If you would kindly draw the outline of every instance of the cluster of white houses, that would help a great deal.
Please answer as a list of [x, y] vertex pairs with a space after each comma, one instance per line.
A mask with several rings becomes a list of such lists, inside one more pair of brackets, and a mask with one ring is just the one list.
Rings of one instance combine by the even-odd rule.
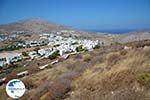
[[76, 49], [77, 47], [81, 46], [85, 49], [89, 50], [93, 50], [93, 48], [97, 46], [101, 46], [104, 45], [103, 41], [96, 40], [95, 42], [95, 40], [91, 40], [83, 39], [83, 40], [70, 37], [66, 37], [68, 38], [59, 35], [53, 34], [48, 34], [44, 33], [43, 35], [42, 33], [40, 38], [44, 38], [48, 40], [48, 46], [51, 46], [48, 48], [39, 49], [38, 51], [33, 51], [29, 52], [29, 55], [31, 59], [41, 57], [47, 57], [52, 54], [56, 51], [59, 51], [59, 53], [61, 56], [67, 53], [77, 52]]
[[23, 58], [21, 53], [1, 53], [0, 56], [0, 67], [5, 66], [3, 65], [7, 65], [13, 63], [14, 63], [22, 59]]
[[[44, 33], [40, 35], [40, 39], [39, 40], [41, 41], [42, 39], [45, 43], [46, 40], [48, 46], [50, 47], [46, 48], [43, 48], [36, 51], [33, 51], [27, 52], [29, 57], [30, 57], [30, 59], [42, 58], [46, 58], [52, 54], [57, 51], [59, 51], [60, 56], [64, 56], [62, 55], [75, 52], [77, 52], [76, 49], [77, 47], [82, 46], [82, 48], [89, 50], [93, 50], [93, 48], [97, 46], [101, 46], [104, 45], [103, 41], [95, 40], [79, 39], [72, 37], [63, 37], [59, 32], [56, 34], [50, 34]], [[7, 53], [7, 54], [0, 55], [0, 67], [4, 66], [4, 65], [16, 62], [22, 59], [23, 59], [23, 57], [22, 53], [18, 53], [12, 54]], [[30, 41], [27, 43], [31, 46], [37, 46], [39, 42], [39, 41]]]

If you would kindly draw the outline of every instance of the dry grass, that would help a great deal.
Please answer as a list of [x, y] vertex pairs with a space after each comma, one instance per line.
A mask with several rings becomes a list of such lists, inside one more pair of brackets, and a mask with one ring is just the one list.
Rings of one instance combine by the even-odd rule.
[[[61, 99], [70, 100], [150, 100], [150, 89], [149, 91], [150, 83], [150, 50], [138, 49], [124, 50], [120, 50], [121, 46], [117, 48], [113, 47], [108, 49], [104, 48], [80, 54], [70, 56], [69, 59], [62, 61], [55, 65], [50, 69], [43, 70], [28, 76], [22, 79], [28, 87], [28, 91], [26, 93], [21, 99], [22, 100], [36, 100], [63, 100]], [[44, 60], [48, 63], [49, 61]], [[41, 64], [43, 65], [43, 61]], [[8, 97], [3, 96], [6, 98]], [[37, 64], [36, 67], [37, 69]]]
[[83, 56], [83, 61], [88, 62], [93, 58], [88, 54]]
[[[122, 51], [126, 53], [116, 52], [107, 54], [106, 61], [102, 62], [101, 64], [97, 64], [93, 67], [88, 69], [83, 73], [81, 77], [77, 78], [72, 84], [73, 90], [70, 94], [69, 100], [96, 100], [149, 100], [150, 98], [149, 94], [150, 94], [149, 89], [148, 91], [150, 85], [149, 80], [149, 74], [147, 75], [141, 73], [143, 73], [150, 70], [150, 57], [149, 55], [150, 51], [148, 50], [139, 49], [129, 50], [128, 52], [124, 51]], [[111, 64], [111, 67], [108, 71], [107, 69], [108, 64], [110, 66]], [[98, 69], [104, 69], [102, 70], [96, 70]], [[140, 79], [139, 77], [140, 74]], [[147, 82], [142, 82], [145, 81]]]
[[111, 53], [107, 56], [106, 60], [107, 58], [107, 64], [108, 66], [112, 66], [116, 64], [120, 59], [120, 57], [119, 53]]

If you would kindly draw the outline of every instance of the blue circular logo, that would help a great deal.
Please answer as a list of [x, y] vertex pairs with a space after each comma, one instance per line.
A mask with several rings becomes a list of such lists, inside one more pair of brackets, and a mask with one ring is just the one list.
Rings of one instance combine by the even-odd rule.
[[26, 88], [25, 90], [25, 86], [23, 82], [17, 79], [12, 79], [14, 80], [10, 80], [7, 84], [6, 87], [6, 91], [9, 96], [14, 99], [17, 99], [21, 97], [22, 95], [23, 97], [23, 93], [24, 95]]

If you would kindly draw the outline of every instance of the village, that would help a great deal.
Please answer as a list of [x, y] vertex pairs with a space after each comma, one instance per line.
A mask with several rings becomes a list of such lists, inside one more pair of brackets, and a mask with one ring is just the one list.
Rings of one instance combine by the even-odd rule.
[[[66, 59], [70, 56], [68, 55], [76, 54], [82, 52], [91, 51], [102, 46], [104, 46], [104, 42], [103, 41], [86, 39], [82, 39], [72, 35], [64, 35], [61, 33], [67, 33], [71, 34], [73, 32], [71, 31], [64, 31], [60, 32], [61, 31], [57, 32], [45, 33], [40, 34], [40, 38], [37, 40], [27, 41], [24, 43], [19, 43], [18, 45], [24, 48], [35, 48], [34, 50], [22, 52], [4, 52], [0, 53], [0, 65], [1, 69], [6, 68], [10, 65], [16, 64], [17, 62], [25, 60], [31, 61], [35, 59], [37, 60], [42, 59], [48, 58], [51, 60], [55, 59], [54, 61], [50, 63], [52, 65], [59, 62], [56, 58], [58, 57], [58, 56], [63, 58]], [[25, 71], [17, 73], [18, 78], [19, 77], [23, 75], [28, 75], [28, 71], [26, 69]], [[47, 64], [37, 67], [41, 70], [42, 70], [49, 66], [49, 64], [45, 63]], [[46, 47], [45, 48], [41, 48], [39, 47], [44, 45], [46, 45]], [[1, 78], [1, 81], [5, 79]], [[24, 66], [26, 66], [25, 64]]]
[[[28, 58], [32, 60], [34, 59], [38, 59], [47, 58], [52, 55], [58, 53], [57, 55], [63, 56], [63, 55], [71, 53], [75, 53], [83, 51], [89, 51], [99, 47], [104, 46], [104, 42], [102, 41], [97, 40], [79, 39], [76, 37], [72, 35], [67, 36], [63, 36], [62, 33], [67, 32], [70, 34], [73, 32], [71, 31], [62, 31], [58, 32], [44, 33], [40, 34], [40, 38], [38, 40], [28, 41], [24, 42], [26, 43], [19, 43], [18, 45], [21, 47], [27, 48], [38, 47], [35, 50], [31, 51], [24, 52], [20, 53], [6, 53], [8, 52], [2, 53], [0, 55], [0, 67], [3, 67], [7, 65], [15, 63], [26, 58]], [[47, 45], [49, 47], [43, 48], [41, 48], [39, 47], [43, 45]]]

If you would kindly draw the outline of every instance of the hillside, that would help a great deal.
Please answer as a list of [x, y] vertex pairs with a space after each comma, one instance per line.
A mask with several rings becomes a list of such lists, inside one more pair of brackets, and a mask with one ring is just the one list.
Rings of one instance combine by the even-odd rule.
[[[46, 69], [38, 72], [35, 68], [39, 66], [38, 63], [43, 64], [45, 61], [50, 62], [52, 61], [48, 60], [32, 61], [30, 67], [29, 65], [29, 70], [33, 72], [31, 75], [19, 79], [23, 80], [27, 88], [25, 95], [20, 100], [34, 100], [149, 100], [150, 98], [150, 58], [150, 41], [146, 40], [148, 41], [134, 42], [125, 44], [121, 45], [122, 44], [117, 44], [106, 47], [101, 48], [93, 51], [85, 52], [79, 53], [81, 54], [72, 55], [66, 60], [60, 58], [60, 62], [54, 65], [53, 65]], [[0, 87], [0, 91], [4, 91], [0, 94], [0, 100], [5, 100], [9, 99], [4, 90], [5, 84]], [[10, 79], [15, 77], [15, 71], [8, 75]], [[133, 48], [123, 49], [127, 45], [133, 47]], [[35, 66], [33, 68], [33, 62]], [[136, 45], [134, 48], [134, 43]]]
[[117, 36], [115, 39], [121, 42], [127, 42], [138, 41], [143, 40], [150, 39], [150, 31], [142, 31], [140, 32], [131, 32], [124, 34], [120, 34], [118, 38]]
[[[2, 25], [0, 25], [0, 38], [2, 38], [7, 37], [6, 41], [9, 40], [15, 40], [9, 37], [13, 37], [15, 34], [19, 35], [19, 37], [18, 38], [22, 40], [35, 40], [39, 39], [39, 37], [41, 33], [52, 33], [54, 30], [54, 33], [60, 32], [68, 36], [73, 35], [75, 35], [80, 38], [94, 39], [94, 40], [96, 39], [105, 41], [109, 44], [111, 42], [111, 38], [106, 36], [103, 34], [94, 34], [96, 33], [82, 31], [75, 29], [74, 28], [63, 25], [58, 24], [42, 19], [37, 18], [33, 18], [33, 19], [20, 20], [16, 22], [6, 24]], [[22, 34], [16, 34], [20, 32], [22, 33]]]
[[5, 32], [9, 33], [13, 31], [22, 31], [38, 33], [52, 31], [66, 30], [70, 30], [72, 28], [65, 26], [64, 26], [57, 24], [41, 19], [37, 18], [32, 18], [34, 19], [21, 20], [16, 22], [3, 25], [0, 25], [0, 30], [1, 32]]

